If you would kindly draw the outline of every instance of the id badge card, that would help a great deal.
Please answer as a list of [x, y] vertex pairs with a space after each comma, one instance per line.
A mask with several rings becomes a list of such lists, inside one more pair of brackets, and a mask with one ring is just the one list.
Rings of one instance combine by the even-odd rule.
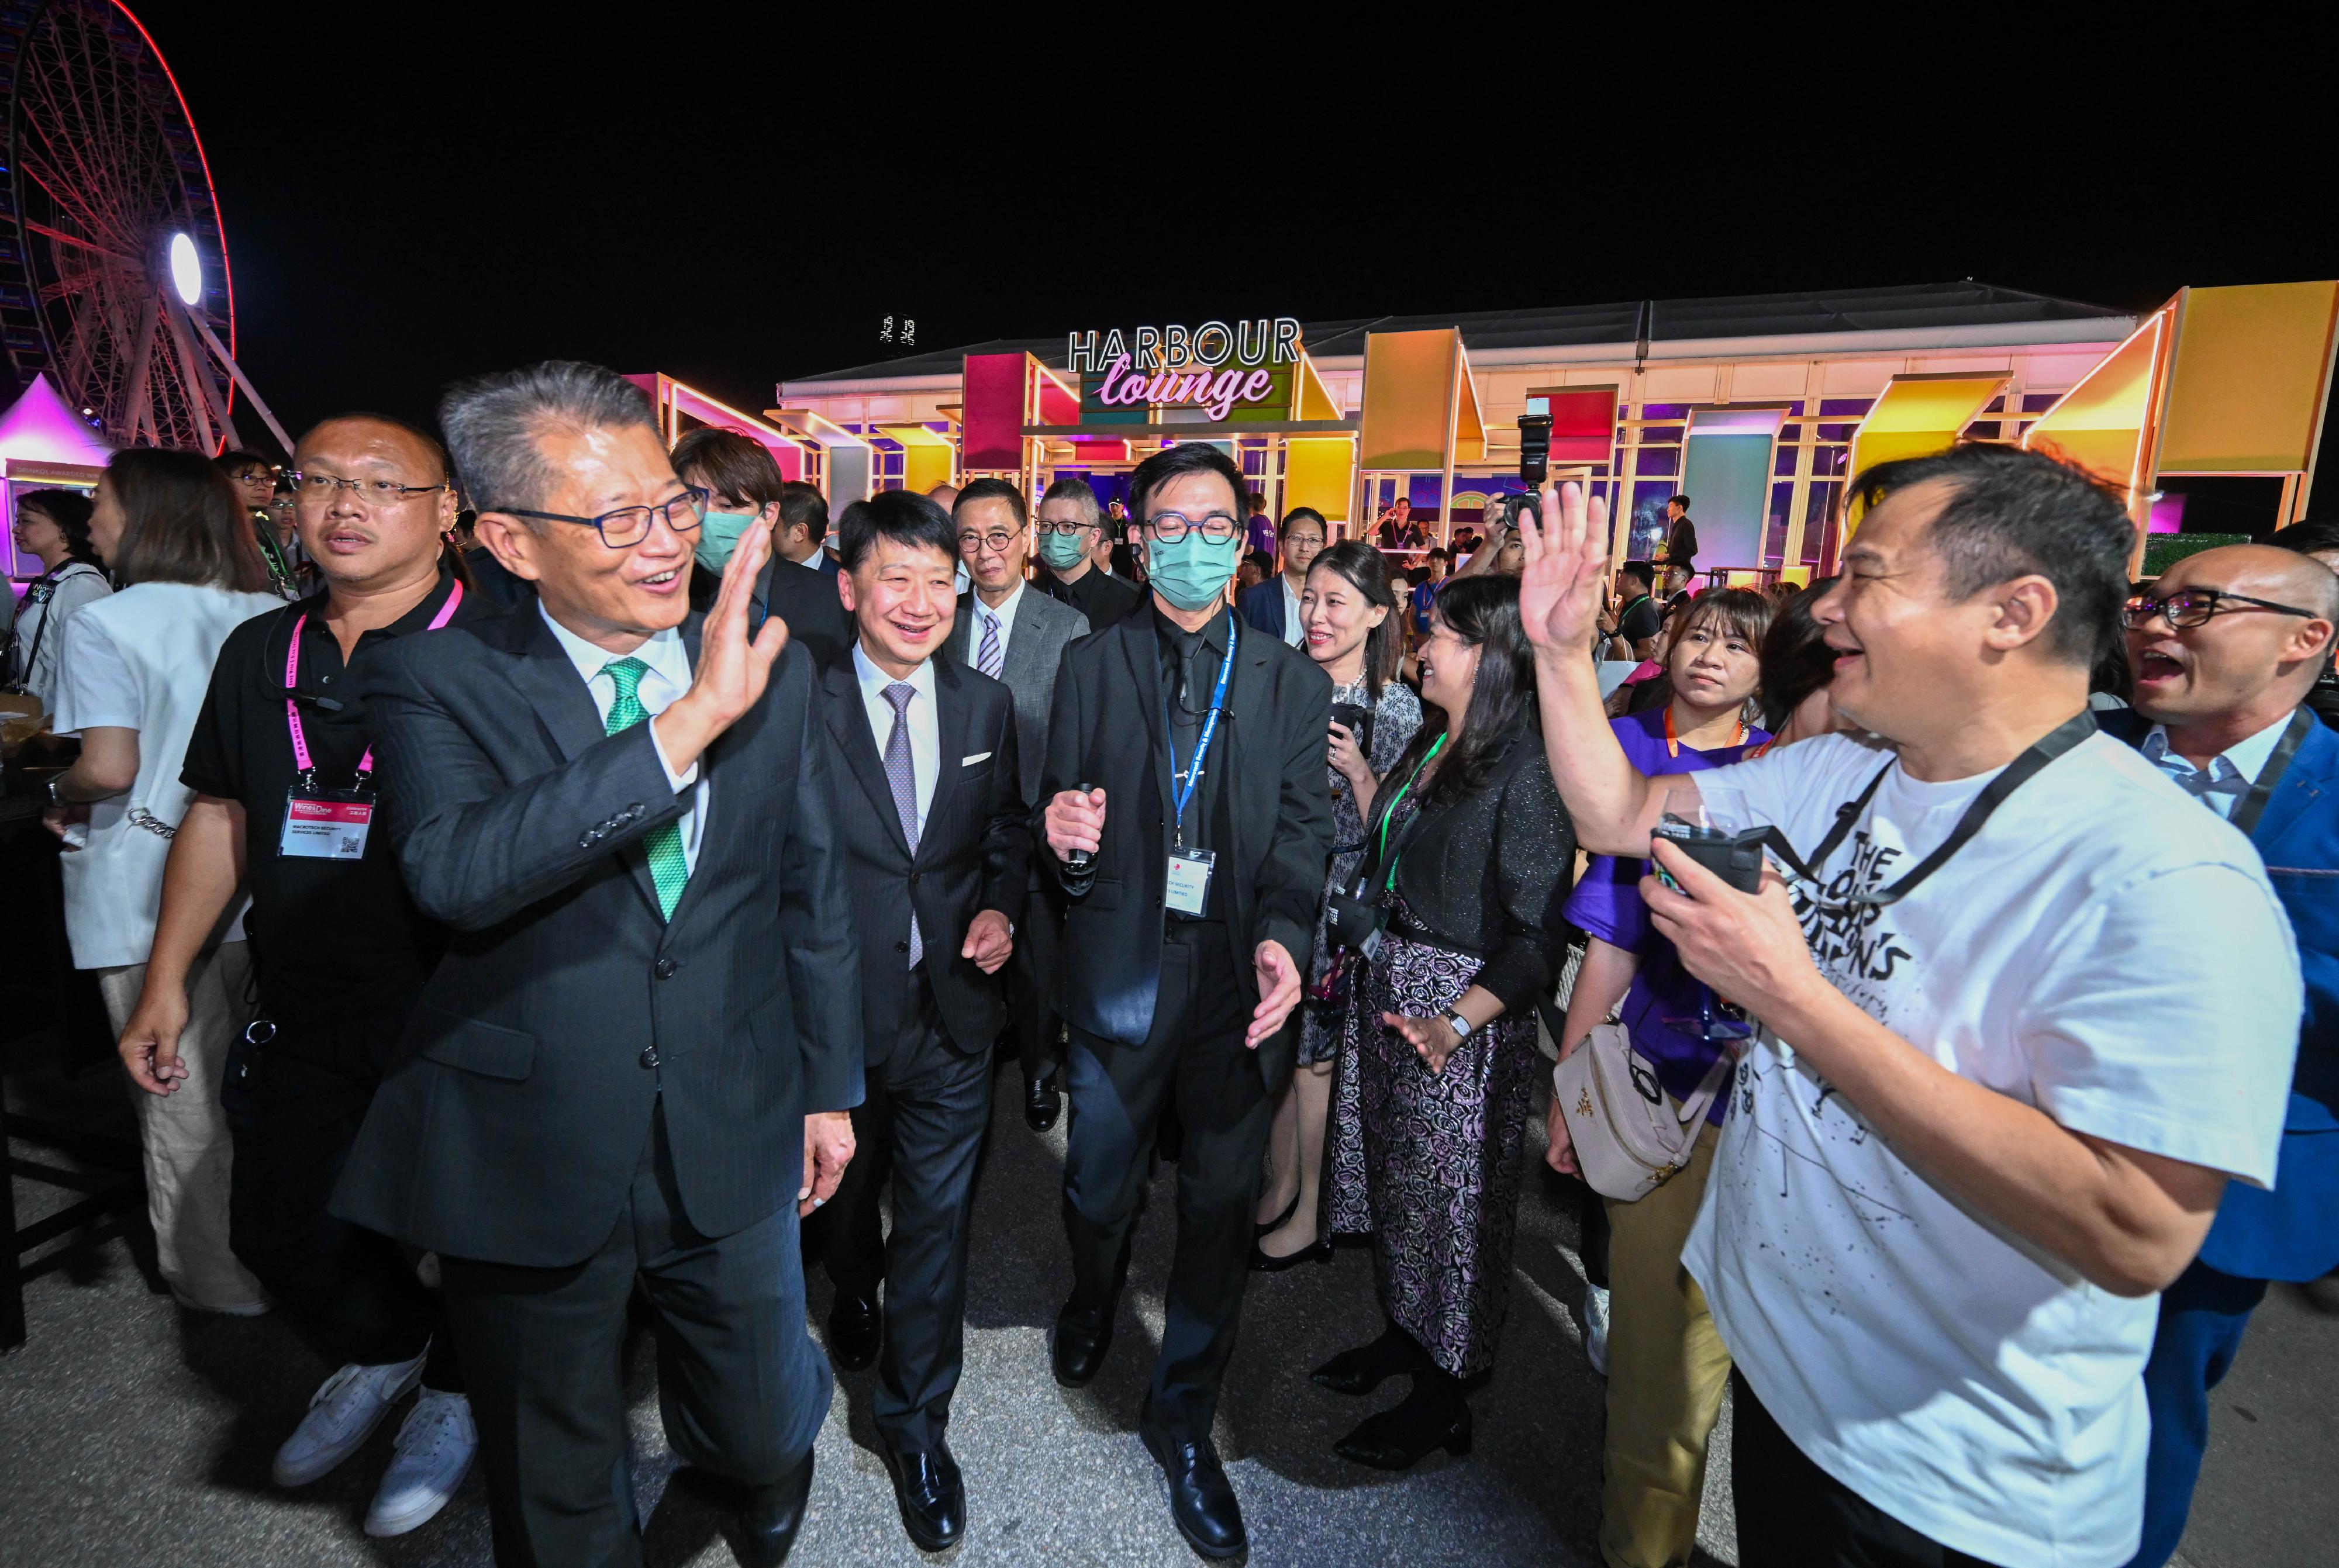
[[279, 856], [355, 862], [362, 859], [375, 804], [370, 790], [302, 790], [296, 784], [288, 791], [288, 804], [280, 842]]
[[1208, 891], [1215, 860], [1214, 851], [1177, 848], [1170, 851], [1167, 870], [1165, 901], [1168, 910], [1197, 918], [1205, 914]]

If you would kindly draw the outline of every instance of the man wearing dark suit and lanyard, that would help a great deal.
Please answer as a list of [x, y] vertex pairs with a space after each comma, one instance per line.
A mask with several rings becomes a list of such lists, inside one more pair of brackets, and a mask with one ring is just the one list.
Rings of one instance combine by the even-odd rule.
[[1293, 1043], [1281, 1031], [1301, 989], [1295, 954], [1308, 950], [1330, 846], [1331, 810], [1325, 764], [1331, 684], [1305, 655], [1237, 625], [1226, 597], [1242, 544], [1242, 475], [1218, 448], [1190, 442], [1151, 457], [1130, 478], [1150, 561], [1151, 607], [1070, 646], [1058, 680], [1042, 781], [1041, 843], [1070, 899], [1058, 1002], [1070, 1028], [1065, 1208], [1075, 1286], [1057, 1321], [1052, 1362], [1059, 1383], [1077, 1388], [1093, 1380], [1109, 1349], [1154, 1126], [1163, 1101], [1174, 1098], [1186, 1140], [1179, 1167], [1178, 1230], [1161, 1346], [1140, 1421], [1140, 1435], [1169, 1480], [1173, 1520], [1198, 1553], [1224, 1559], [1248, 1546], [1239, 1507], [1210, 1437], [1220, 1381], [1234, 1344], [1271, 1106], [1294, 1069]]
[[[1022, 908], [1030, 861], [1029, 816], [1020, 791], [1012, 699], [1004, 685], [951, 660], [935, 658], [952, 627], [958, 537], [948, 517], [922, 495], [893, 490], [847, 507], [840, 520], [841, 589], [858, 629], [855, 647], [824, 672], [825, 723], [843, 764], [830, 774], [861, 952], [866, 1098], [854, 1112], [857, 1153], [827, 1217], [826, 1267], [836, 1287], [828, 1343], [842, 1364], [865, 1366], [879, 1350], [878, 1285], [883, 1282], [883, 1354], [872, 1410], [904, 1528], [921, 1550], [942, 1552], [961, 1539], [967, 1519], [962, 1476], [943, 1438], [962, 1361], [968, 1239], [977, 1158], [990, 1117], [992, 1048], [1007, 1020], [1000, 972], [1017, 942], [1010, 911]], [[892, 1233], [881, 1227], [879, 1195], [891, 1185]]]
[[771, 546], [766, 530], [748, 532], [703, 620], [684, 597], [706, 493], [680, 483], [640, 390], [599, 366], [554, 361], [459, 385], [441, 405], [441, 422], [488, 547], [537, 590], [536, 602], [498, 618], [386, 644], [361, 668], [389, 822], [414, 902], [453, 932], [388, 1067], [332, 1202], [336, 1215], [440, 1255], [443, 1292], [478, 1422], [498, 1563], [633, 1568], [642, 1558], [627, 1455], [622, 1350], [637, 1291], [656, 1327], [664, 1430], [678, 1456], [745, 1489], [741, 1561], [758, 1568], [783, 1563], [801, 1524], [831, 1377], [805, 1327], [797, 1221], [832, 1195], [854, 1145], [848, 1112], [863, 1094], [858, 962], [826, 772], [832, 755], [809, 659], [775, 617], [749, 634], [749, 588]]

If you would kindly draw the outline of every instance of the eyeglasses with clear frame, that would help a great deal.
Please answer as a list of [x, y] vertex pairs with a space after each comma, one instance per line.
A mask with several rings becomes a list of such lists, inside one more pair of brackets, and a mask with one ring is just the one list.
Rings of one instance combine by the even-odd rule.
[[2228, 605], [2244, 605], [2269, 612], [2310, 618], [2318, 615], [2315, 611], [2222, 590], [2183, 587], [2160, 599], [2143, 594], [2129, 598], [2122, 606], [2121, 618], [2127, 628], [2141, 631], [2156, 617], [2163, 619], [2173, 631], [2198, 628], [2220, 613], [2226, 613]]
[[1144, 527], [1160, 542], [1175, 542], [1183, 538], [1189, 528], [1199, 530], [1204, 539], [1211, 543], [1226, 543], [1242, 532], [1242, 524], [1225, 512], [1213, 512], [1199, 519], [1189, 519], [1175, 511], [1149, 515]]
[[450, 480], [427, 486], [408, 486], [388, 478], [350, 478], [316, 471], [294, 470], [283, 476], [296, 498], [305, 500], [323, 500], [345, 488], [360, 498], [384, 505], [395, 505], [410, 496], [438, 492], [451, 488]]
[[631, 547], [648, 536], [656, 519], [663, 516], [667, 527], [678, 535], [696, 530], [703, 521], [712, 492], [701, 487], [684, 486], [682, 493], [656, 505], [625, 508], [589, 517], [501, 507], [482, 507], [481, 511], [518, 518], [563, 522], [594, 528], [608, 548]]

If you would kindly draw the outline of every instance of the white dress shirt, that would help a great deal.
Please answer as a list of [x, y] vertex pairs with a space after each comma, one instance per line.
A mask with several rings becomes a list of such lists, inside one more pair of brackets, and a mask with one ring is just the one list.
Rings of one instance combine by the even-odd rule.
[[[669, 628], [656, 634], [629, 655], [617, 655], [587, 642], [553, 618], [538, 600], [540, 615], [586, 684], [605, 726], [617, 697], [617, 685], [605, 666], [627, 656], [640, 659], [647, 667], [637, 685], [637, 697], [646, 714], [646, 725], [687, 691], [693, 679], [688, 652], [678, 629]], [[697, 763], [679, 774], [672, 767], [652, 725], [650, 729], [653, 746], [676, 794], [693, 789], [691, 804], [677, 823], [687, 866], [695, 871], [712, 788]]]
[[[907, 679], [917, 694], [908, 705], [904, 715], [908, 727], [916, 814], [921, 838], [938, 778], [941, 758], [934, 677], [931, 659], [922, 662]], [[896, 679], [877, 667], [856, 641], [852, 656], [881, 764], [894, 725], [894, 708], [883, 694]]]
[[[901, 715], [908, 731], [915, 813], [921, 842], [938, 777], [941, 757], [934, 679], [931, 658], [921, 663], [907, 679], [916, 693]], [[856, 640], [853, 652], [853, 660], [882, 766], [895, 722], [895, 710], [884, 695], [885, 687], [897, 683], [893, 677], [877, 667]], [[911, 952], [921, 955], [923, 939], [913, 911], [911, 919]]]
[[2287, 714], [2211, 759], [2206, 767], [2196, 769], [2188, 760], [2170, 748], [2165, 725], [2155, 725], [2139, 749], [2143, 756], [2173, 781], [2229, 821], [2265, 765], [2293, 715]]
[[1292, 587], [1288, 575], [1278, 573], [1283, 594], [1285, 624], [1282, 639], [1288, 646], [1299, 647], [1304, 638], [1300, 594]]
[[973, 622], [970, 628], [968, 667], [979, 668], [978, 659], [982, 644], [986, 623], [997, 623], [997, 643], [1003, 664], [1012, 636], [1018, 606], [1027, 584], [1019, 577], [1006, 599], [995, 611], [985, 604], [978, 592], [970, 597], [973, 611]]

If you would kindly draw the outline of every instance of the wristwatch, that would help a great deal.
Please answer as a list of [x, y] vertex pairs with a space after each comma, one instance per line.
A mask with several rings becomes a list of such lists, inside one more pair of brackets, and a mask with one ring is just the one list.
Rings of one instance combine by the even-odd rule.
[[1449, 1009], [1443, 1016], [1455, 1031], [1459, 1040], [1466, 1040], [1473, 1031], [1475, 1026], [1459, 1011], [1458, 1008]]
[[47, 792], [53, 807], [62, 807], [74, 804], [66, 801], [60, 794], [58, 786], [64, 774], [60, 773], [51, 775], [46, 782]]

